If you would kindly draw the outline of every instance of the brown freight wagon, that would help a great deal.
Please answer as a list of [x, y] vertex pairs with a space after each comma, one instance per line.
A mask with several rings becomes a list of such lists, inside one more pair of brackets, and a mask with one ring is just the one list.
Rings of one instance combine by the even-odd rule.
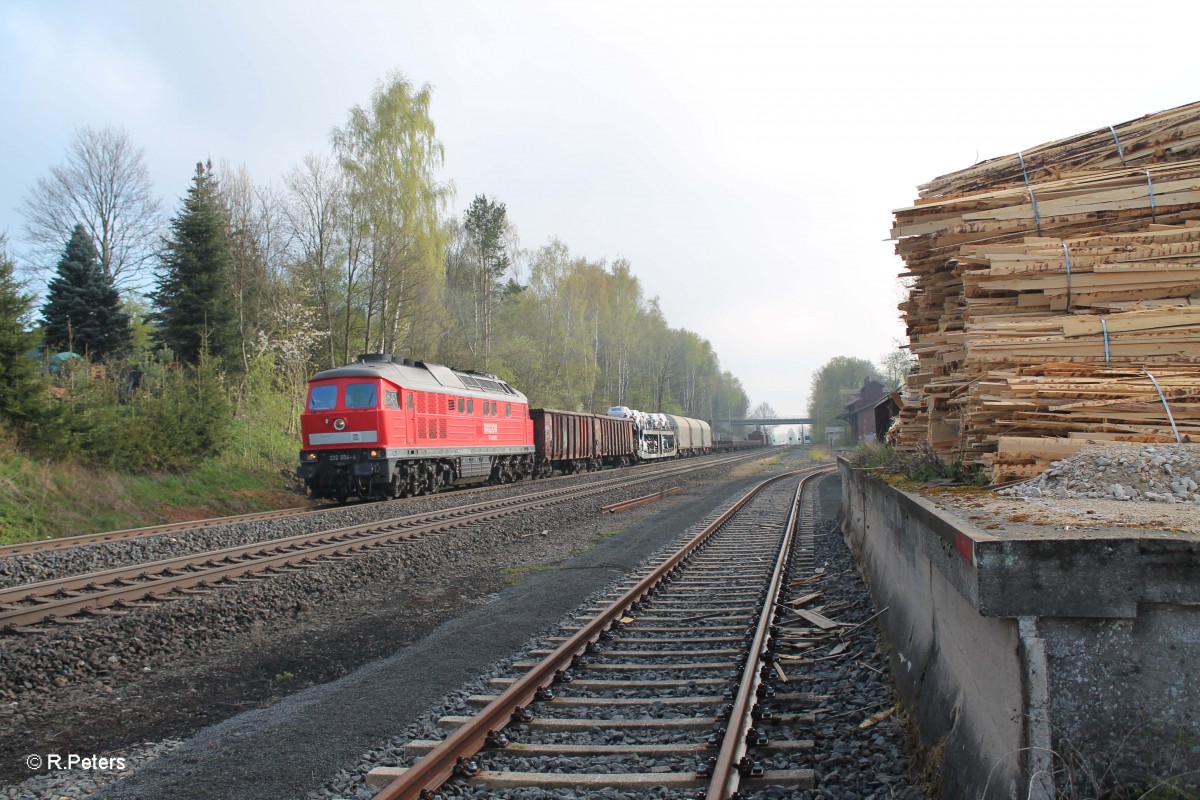
[[538, 477], [546, 477], [557, 471], [561, 473], [573, 473], [598, 470], [603, 466], [621, 466], [632, 462], [634, 454], [634, 426], [632, 420], [598, 415], [584, 412], [570, 412], [547, 409], [530, 409], [530, 416], [533, 422], [536, 470]]

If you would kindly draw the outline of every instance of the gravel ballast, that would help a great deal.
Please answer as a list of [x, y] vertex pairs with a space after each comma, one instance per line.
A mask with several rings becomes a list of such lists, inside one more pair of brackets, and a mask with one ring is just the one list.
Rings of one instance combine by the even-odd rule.
[[1190, 443], [1169, 445], [1110, 443], [1087, 446], [1069, 457], [1056, 462], [1036, 479], [1001, 491], [1008, 496], [1027, 498], [1044, 497], [1110, 499], [1120, 501], [1147, 501], [1171, 504], [1180, 503], [1200, 504], [1200, 445]]
[[[104, 622], [129, 625], [138, 616], [142, 630], [165, 631], [164, 658], [144, 674], [123, 645], [132, 629], [110, 630], [119, 665], [90, 674], [77, 685], [108, 699], [98, 705], [75, 704], [74, 709], [91, 717], [129, 704], [131, 713], [153, 713], [154, 700], [200, 706], [222, 668], [227, 674], [247, 663], [247, 647], [274, 654], [318, 650], [329, 658], [332, 675], [291, 667], [297, 673], [289, 679], [285, 659], [250, 663], [262, 690], [281, 694], [256, 708], [204, 729], [153, 762], [134, 764], [128, 775], [91, 796], [107, 798], [204, 798], [367, 797], [374, 793], [360, 778], [375, 764], [400, 762], [408, 739], [444, 737], [435, 720], [442, 715], [469, 713], [467, 695], [495, 692], [485, 684], [527, 649], [551, 646], [545, 636], [586, 596], [599, 594], [608, 584], [713, 512], [719, 502], [766, 475], [761, 471], [688, 478], [688, 494], [617, 517], [595, 514], [596, 508], [547, 510], [472, 531], [467, 539], [450, 534], [400, 548], [400, 561], [383, 554], [331, 564], [322, 578], [300, 573], [239, 587], [239, 601], [208, 595], [184, 602], [217, 603], [199, 613], [212, 638], [196, 641], [196, 620], [169, 607], [143, 610]], [[859, 733], [858, 722], [893, 701], [885, 678], [886, 660], [875, 651], [874, 624], [862, 626], [847, 653], [866, 666], [847, 671], [832, 660], [812, 673], [813, 684], [790, 690], [834, 695], [839, 710], [817, 718], [818, 776], [830, 772], [811, 797], [919, 797], [906, 781], [902, 725], [895, 716]], [[834, 526], [837, 479], [823, 480], [823, 534], [816, 538], [818, 561], [859, 595], [838, 616], [853, 623], [874, 614]], [[34, 707], [61, 694], [67, 720], [73, 707], [65, 691], [19, 689], [23, 720], [4, 727], [36, 735], [49, 729]], [[208, 655], [199, 675], [178, 666], [180, 651]], [[30, 659], [59, 645], [48, 640], [24, 653]], [[30, 789], [1, 797], [52, 796]], [[674, 484], [669, 480], [661, 486], [641, 486], [630, 497]], [[10, 764], [19, 751], [10, 740], [5, 759]], [[351, 620], [366, 609], [376, 612], [364, 621]], [[354, 633], [331, 631], [339, 621]], [[176, 731], [188, 728], [187, 719], [174, 721]], [[69, 628], [46, 636], [79, 635]], [[338, 671], [365, 664], [337, 680]], [[595, 507], [620, 498], [607, 494]], [[778, 467], [798, 465], [787, 458]]]
[[[185, 735], [253, 708], [268, 716], [291, 695], [305, 697], [366, 664], [379, 670], [386, 659], [415, 644], [401, 668], [400, 688], [383, 688], [370, 709], [335, 701], [327, 717], [343, 720], [330, 747], [317, 747], [311, 731], [292, 731], [303, 757], [282, 767], [268, 759], [231, 771], [225, 766], [213, 767], [220, 789], [189, 778], [168, 791], [178, 796], [290, 796], [269, 787], [283, 769], [297, 782], [313, 781], [312, 764], [335, 763], [342, 746], [359, 752], [396, 726], [376, 729], [362, 722], [374, 715], [395, 719], [388, 710], [419, 697], [418, 710], [471, 675], [428, 668], [438, 659], [420, 648], [440, 623], [483, 611], [481, 651], [495, 651], [488, 661], [514, 651], [536, 627], [518, 638], [504, 634], [528, 614], [544, 628], [567, 608], [576, 584], [597, 586], [626, 571], [653, 547], [661, 528], [635, 523], [675, 507], [686, 516], [713, 502], [704, 492], [712, 483], [745, 482], [757, 468], [718, 466], [687, 477], [688, 494], [617, 516], [598, 514], [599, 505], [678, 485], [679, 478], [662, 478], [576, 506], [549, 506], [493, 524], [431, 537], [389, 550], [166, 605], [5, 640], [0, 677], [17, 698], [0, 704], [0, 768], [9, 782], [30, 776], [23, 762], [32, 742], [52, 741], [66, 752], [115, 753], [141, 742]], [[67, 664], [75, 671], [61, 687], [53, 680]], [[527, 594], [549, 580], [546, 596]], [[576, 554], [583, 560], [548, 569]], [[164, 792], [133, 792], [130, 797], [159, 796]], [[618, 537], [614, 534], [634, 524], [639, 530]], [[440, 686], [436, 694], [428, 693], [422, 682]], [[525, 609], [514, 615], [510, 603]], [[445, 649], [458, 640], [442, 640]], [[498, 597], [510, 598], [500, 609]]]
[[[892, 707], [894, 699], [887, 677], [887, 662], [874, 625], [864, 624], [849, 637], [845, 658], [818, 661], [801, 669], [802, 677], [777, 690], [824, 695], [811, 736], [817, 741], [812, 766], [817, 770], [817, 788], [798, 791], [781, 787], [744, 787], [746, 798], [788, 798], [832, 800], [856, 797], [921, 798], [921, 794], [909, 778], [909, 759], [905, 752], [905, 722], [896, 713], [867, 729], [858, 728], [867, 717]], [[444, 698], [397, 735], [387, 739], [333, 776], [321, 789], [306, 796], [306, 800], [332, 800], [336, 798], [370, 798], [377, 792], [364, 781], [369, 770], [382, 766], [409, 766], [414, 762], [403, 747], [412, 740], [438, 740], [446, 736], [437, 719], [447, 715], [469, 715], [475, 711], [466, 701], [470, 695], [495, 693], [490, 679], [514, 676], [507, 663], [531, 659], [530, 651], [552, 645], [545, 637], [537, 637], [509, 661], [495, 664], [474, 680]], [[868, 621], [876, 613], [841, 538], [836, 518], [840, 490], [836, 477], [821, 479], [818, 509], [820, 520], [814, 545], [817, 566], [825, 569], [829, 577], [811, 590], [823, 592], [822, 601], [839, 608], [837, 620], [852, 624]], [[580, 797], [576, 790], [509, 789], [500, 791], [456, 785], [443, 788], [442, 797], [467, 798], [503, 797], [524, 800]], [[557, 757], [512, 757], [501, 751], [482, 754], [482, 767], [487, 769], [547, 772], [569, 767], [571, 762]], [[631, 771], [643, 768], [694, 769], [698, 762], [695, 758], [649, 760], [625, 756], [613, 757], [607, 769], [602, 762], [594, 771]], [[639, 732], [610, 734], [610, 744], [639, 744], [693, 741], [695, 735], [658, 733], [651, 739]], [[660, 790], [604, 790], [588, 796], [619, 798], [693, 798], [696, 792]], [[785, 769], [792, 765], [787, 754], [761, 759], [765, 769]], [[672, 716], [672, 712], [641, 705], [627, 715]], [[538, 741], [576, 742], [572, 734], [541, 733]], [[597, 605], [613, 595], [610, 590], [589, 598], [583, 605]], [[704, 693], [693, 687], [663, 692], [683, 696]], [[559, 621], [565, 626], [577, 620], [573, 613]], [[665, 677], [648, 673], [643, 677]]]
[[576, 485], [612, 479], [617, 474], [626, 474], [630, 477], [652, 475], [658, 464], [631, 468], [622, 473], [610, 471], [488, 488], [484, 490], [446, 491], [434, 495], [382, 502], [356, 502], [288, 517], [227, 524], [180, 533], [169, 533], [78, 546], [62, 550], [51, 550], [0, 558], [0, 588], [123, 567], [163, 559], [346, 527], [387, 521], [398, 517], [426, 513], [476, 502], [484, 502], [562, 485], [566, 482]]

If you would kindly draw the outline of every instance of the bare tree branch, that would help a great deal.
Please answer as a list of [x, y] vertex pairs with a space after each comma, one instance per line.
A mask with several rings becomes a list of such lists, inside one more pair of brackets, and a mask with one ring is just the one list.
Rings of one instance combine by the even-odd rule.
[[134, 147], [123, 129], [108, 127], [99, 130], [86, 127], [77, 129], [68, 150], [65, 163], [51, 168], [49, 176], [38, 180], [27, 196], [20, 210], [26, 221], [25, 236], [33, 246], [40, 270], [51, 270], [77, 223], [83, 225], [99, 250], [102, 267], [120, 289], [139, 291], [149, 285], [149, 263], [158, 251], [162, 221], [160, 201], [153, 194], [143, 149]]

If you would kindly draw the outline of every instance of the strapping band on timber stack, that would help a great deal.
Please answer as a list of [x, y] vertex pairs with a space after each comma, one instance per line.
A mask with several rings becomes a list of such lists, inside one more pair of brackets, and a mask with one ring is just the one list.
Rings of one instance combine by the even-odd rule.
[[922, 185], [916, 205], [896, 211], [892, 235], [911, 281], [910, 295], [900, 307], [919, 366], [906, 382], [905, 405], [890, 437], [902, 448], [927, 440], [945, 460], [984, 465], [996, 482], [1034, 475], [1086, 441], [1200, 442], [1200, 102], [977, 164]]

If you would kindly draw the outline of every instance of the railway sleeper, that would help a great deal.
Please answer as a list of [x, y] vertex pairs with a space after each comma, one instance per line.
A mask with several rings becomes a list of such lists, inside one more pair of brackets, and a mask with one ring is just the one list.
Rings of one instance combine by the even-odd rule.
[[[664, 773], [660, 772], [640, 773], [545, 773], [481, 770], [467, 780], [468, 785], [496, 788], [521, 788], [568, 789], [578, 787], [589, 789], [615, 788], [627, 790], [664, 788], [675, 789], [706, 788], [709, 779], [697, 773]], [[766, 785], [779, 785], [799, 788], [812, 788], [815, 784], [815, 772], [807, 769], [792, 770], [767, 770], [753, 777], [753, 781]], [[403, 767], [378, 767], [368, 772], [367, 783], [375, 787], [385, 787], [408, 770]]]
[[[709, 754], [712, 748], [706, 743], [684, 742], [648, 744], [572, 744], [556, 742], [544, 743], [527, 743], [511, 742], [504, 747], [505, 756], [564, 756], [568, 757], [637, 755], [660, 756], [682, 756]], [[808, 752], [815, 748], [813, 740], [776, 740], [756, 750], [765, 753], [792, 752]], [[413, 740], [404, 746], [405, 753], [412, 756], [425, 755], [442, 742], [438, 740]]]

